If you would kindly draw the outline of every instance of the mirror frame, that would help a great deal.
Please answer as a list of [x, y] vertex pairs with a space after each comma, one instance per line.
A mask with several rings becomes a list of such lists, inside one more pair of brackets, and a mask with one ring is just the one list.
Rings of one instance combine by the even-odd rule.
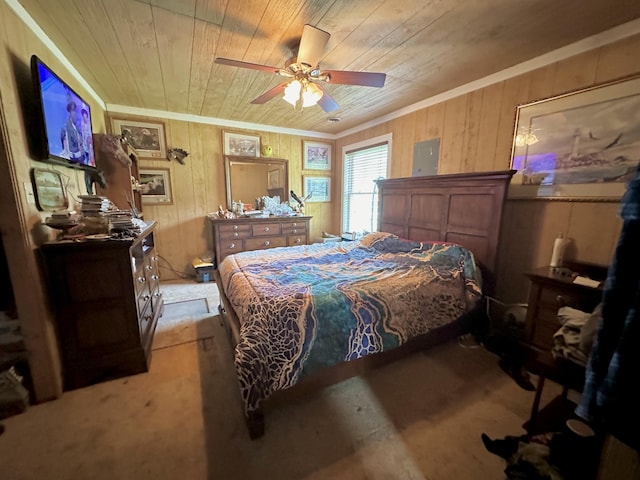
[[289, 198], [289, 183], [288, 160], [279, 158], [267, 157], [235, 156], [233, 155], [224, 155], [225, 178], [226, 190], [227, 208], [231, 210], [232, 203], [231, 180], [231, 165], [234, 161], [238, 162], [258, 164], [259, 165], [276, 164], [284, 167], [284, 198], [281, 198], [281, 202], [288, 202]]

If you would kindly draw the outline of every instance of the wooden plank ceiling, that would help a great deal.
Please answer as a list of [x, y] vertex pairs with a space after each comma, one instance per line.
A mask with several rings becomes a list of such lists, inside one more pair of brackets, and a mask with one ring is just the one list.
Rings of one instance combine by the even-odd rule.
[[[375, 0], [19, 0], [21, 4], [107, 104], [137, 107], [329, 133], [337, 133], [480, 78], [640, 17], [640, 2], [636, 0]], [[384, 88], [327, 84], [326, 89], [341, 107], [327, 114], [318, 106], [296, 111], [278, 97], [263, 105], [252, 105], [249, 101], [282, 81], [282, 77], [263, 72], [215, 64], [213, 60], [218, 56], [282, 68], [290, 57], [306, 22], [332, 34], [320, 65], [327, 69], [385, 72], [388, 76]], [[328, 117], [340, 117], [340, 123], [328, 123]]]

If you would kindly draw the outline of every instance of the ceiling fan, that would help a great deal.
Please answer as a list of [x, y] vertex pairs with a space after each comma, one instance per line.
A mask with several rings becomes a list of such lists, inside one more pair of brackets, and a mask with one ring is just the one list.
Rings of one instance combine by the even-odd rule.
[[316, 82], [376, 87], [383, 87], [387, 75], [383, 73], [330, 70], [321, 70], [318, 64], [330, 37], [329, 33], [307, 24], [304, 27], [296, 58], [286, 64], [285, 68], [279, 68], [218, 57], [214, 61], [219, 64], [264, 71], [286, 77], [290, 79], [277, 85], [251, 101], [252, 104], [263, 104], [284, 92], [283, 99], [295, 107], [300, 103], [302, 108], [312, 106], [317, 103], [326, 113], [336, 110], [339, 106], [322, 85]]

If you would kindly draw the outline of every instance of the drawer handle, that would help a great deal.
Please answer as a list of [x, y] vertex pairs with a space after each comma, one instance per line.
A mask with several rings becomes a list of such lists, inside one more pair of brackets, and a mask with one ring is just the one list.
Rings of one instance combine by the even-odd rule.
[[154, 293], [153, 296], [157, 298], [161, 296], [162, 295], [158, 292]]
[[152, 256], [151, 259], [153, 262], [157, 262], [158, 258], [157, 256]]
[[264, 242], [265, 247], [266, 246], [269, 246], [270, 244], [270, 240], [269, 242], [268, 240]]
[[567, 303], [563, 296], [561, 295], [557, 295], [556, 298], [557, 303], [562, 307], [567, 305]]
[[301, 243], [301, 239], [300, 238], [296, 238], [295, 243]]
[[293, 223], [293, 227], [296, 227], [297, 225], [297, 223]]
[[264, 231], [266, 232], [270, 231], [270, 227], [264, 227]]
[[238, 228], [238, 225], [234, 225], [233, 228], [234, 230], [238, 230], [239, 226]]
[[143, 298], [144, 301], [146, 301], [150, 299], [151, 298], [150, 295], [144, 295]]
[[236, 243], [231, 243], [229, 246], [230, 249], [234, 249], [236, 245], [234, 244]]
[[293, 232], [292, 233], [296, 234], [297, 233], [297, 229], [293, 229]]
[[138, 281], [139, 283], [143, 283], [146, 282], [146, 278], [142, 277], [138, 277]]
[[152, 280], [157, 281], [159, 278], [159, 276], [157, 275], [152, 275], [151, 278]]
[[236, 231], [234, 234], [234, 237], [238, 237], [239, 235], [238, 231], [237, 233]]
[[154, 267], [150, 265], [147, 265], [146, 268], [146, 270], [150, 271], [153, 270]]

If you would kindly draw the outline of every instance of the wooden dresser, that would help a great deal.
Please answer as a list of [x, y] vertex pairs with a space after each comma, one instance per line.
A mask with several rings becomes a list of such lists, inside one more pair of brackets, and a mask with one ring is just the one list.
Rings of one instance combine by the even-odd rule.
[[150, 222], [145, 230], [135, 240], [69, 241], [52, 242], [42, 245], [41, 251], [49, 285], [51, 301], [55, 309], [56, 324], [63, 365], [64, 386], [66, 390], [78, 388], [110, 379], [147, 371], [150, 363], [152, 341], [157, 322], [163, 311], [163, 301], [159, 285], [159, 277], [154, 240], [155, 222]]
[[238, 252], [288, 246], [304, 245], [309, 243], [309, 224], [311, 217], [302, 216], [291, 217], [240, 218], [231, 220], [217, 218], [210, 216], [213, 232], [213, 247], [217, 266], [226, 256]]

